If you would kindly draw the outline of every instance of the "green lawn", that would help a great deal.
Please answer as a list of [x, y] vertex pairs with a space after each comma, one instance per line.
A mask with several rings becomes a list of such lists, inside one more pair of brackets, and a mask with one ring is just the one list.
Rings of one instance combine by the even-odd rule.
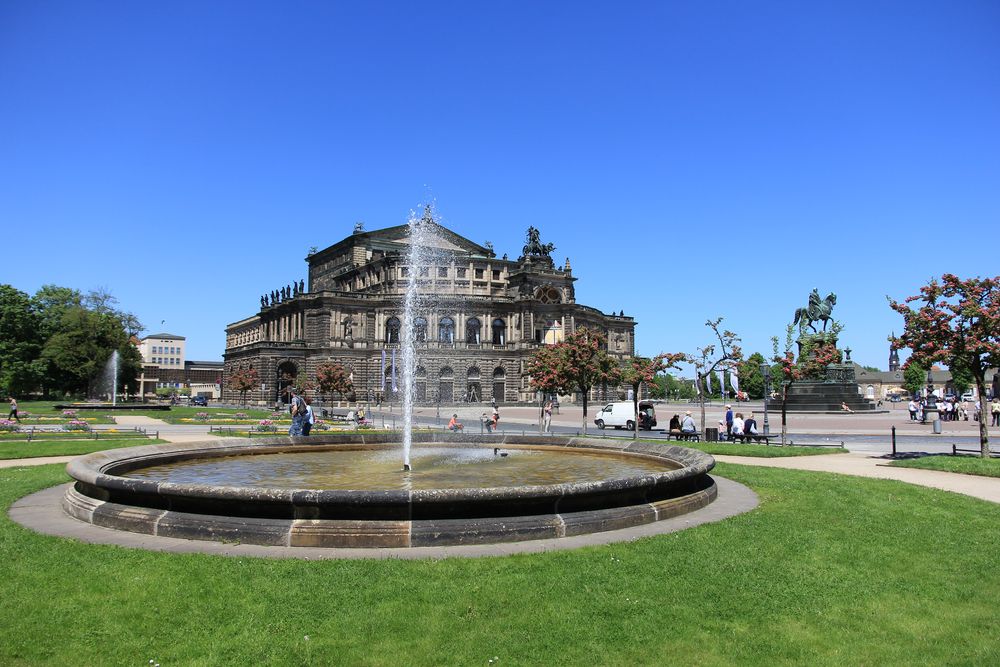
[[[716, 472], [754, 487], [763, 503], [756, 511], [710, 525], [630, 543], [572, 551], [467, 560], [306, 561], [163, 554], [86, 544], [38, 535], [0, 519], [0, 663], [17, 665], [222, 664], [486, 665], [496, 656], [498, 665], [731, 665], [807, 665], [1000, 664], [1000, 645], [995, 602], [1000, 594], [1000, 571], [994, 562], [1000, 550], [1000, 506], [965, 497], [890, 481], [720, 464]], [[65, 478], [61, 465], [0, 470], [0, 505]]]
[[836, 447], [775, 446], [763, 445], [762, 444], [693, 442], [691, 443], [681, 442], [677, 444], [704, 451], [711, 454], [768, 458], [786, 457], [809, 456], [842, 453], [848, 453], [847, 449]]
[[168, 441], [149, 438], [139, 437], [119, 438], [103, 437], [97, 440], [91, 439], [40, 440], [26, 441], [0, 441], [0, 460], [38, 457], [78, 455], [102, 450], [153, 444], [162, 444]]
[[911, 459], [905, 459], [891, 462], [891, 466], [926, 469], [993, 477], [1000, 477], [1000, 458], [983, 459], [977, 456], [965, 455], [934, 455]]

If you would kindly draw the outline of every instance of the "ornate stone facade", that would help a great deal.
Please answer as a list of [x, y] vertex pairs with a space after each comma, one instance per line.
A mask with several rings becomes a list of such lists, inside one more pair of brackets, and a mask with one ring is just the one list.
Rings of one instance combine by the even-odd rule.
[[[331, 361], [349, 368], [359, 400], [384, 390], [385, 400], [398, 400], [399, 394], [392, 394], [392, 360], [401, 365], [399, 349], [403, 296], [409, 281], [416, 280], [432, 304], [417, 317], [418, 362], [415, 396], [417, 403], [487, 402], [526, 402], [535, 400], [526, 371], [529, 359], [540, 345], [555, 343], [582, 326], [607, 334], [609, 353], [622, 358], [634, 354], [634, 318], [606, 313], [575, 302], [574, 280], [569, 260], [557, 268], [551, 258], [552, 244], [540, 244], [538, 230], [529, 229], [528, 240], [519, 259], [498, 258], [489, 244], [481, 246], [435, 223], [426, 215], [423, 224], [435, 225], [434, 265], [416, 268], [408, 266], [409, 228], [406, 224], [366, 233], [359, 225], [352, 235], [325, 249], [308, 255], [308, 282], [260, 297], [260, 312], [227, 326], [225, 365], [227, 375], [237, 368], [255, 368], [262, 382], [247, 398], [263, 405], [286, 399], [286, 387], [314, 379], [318, 365]], [[619, 388], [598, 388], [593, 399], [616, 398]], [[226, 388], [223, 400], [238, 401], [238, 393]]]

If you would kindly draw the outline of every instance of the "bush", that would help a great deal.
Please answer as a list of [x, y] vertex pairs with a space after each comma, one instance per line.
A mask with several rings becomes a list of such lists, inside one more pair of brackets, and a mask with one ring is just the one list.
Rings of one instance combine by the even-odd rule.
[[88, 422], [81, 420], [72, 420], [64, 425], [64, 429], [68, 431], [90, 431], [91, 428]]
[[273, 421], [268, 419], [263, 419], [257, 424], [256, 430], [260, 432], [276, 432], [277, 428]]

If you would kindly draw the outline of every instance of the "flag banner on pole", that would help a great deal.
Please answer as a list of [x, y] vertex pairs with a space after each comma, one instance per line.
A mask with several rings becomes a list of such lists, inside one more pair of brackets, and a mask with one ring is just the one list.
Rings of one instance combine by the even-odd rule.
[[734, 392], [739, 392], [739, 383], [738, 372], [736, 368], [733, 368], [730, 373], [730, 381]]
[[700, 390], [698, 386], [697, 382], [693, 382], [692, 385], [692, 389], [695, 393], [696, 395], [700, 395]]
[[381, 385], [381, 391], [384, 392], [385, 390], [385, 378], [386, 358], [386, 354], [385, 350], [381, 350], [381, 365], [380, 369]]
[[393, 393], [398, 391], [397, 383], [396, 370], [396, 352], [393, 348], [391, 359], [391, 389]]
[[720, 393], [724, 393], [725, 391], [724, 375], [722, 369], [716, 371], [717, 373], [717, 378], [719, 383]]
[[712, 391], [712, 374], [708, 373], [705, 377], [706, 393], [711, 395]]

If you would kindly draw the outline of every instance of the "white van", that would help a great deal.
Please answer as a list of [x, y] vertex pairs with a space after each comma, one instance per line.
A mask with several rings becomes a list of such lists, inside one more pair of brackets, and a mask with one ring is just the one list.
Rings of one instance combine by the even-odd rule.
[[[634, 430], [635, 420], [634, 405], [632, 401], [607, 403], [597, 414], [594, 422], [600, 430], [610, 426], [618, 429], [625, 428], [629, 430]], [[639, 401], [640, 429], [650, 430], [656, 425], [655, 412], [652, 402], [648, 401]]]

